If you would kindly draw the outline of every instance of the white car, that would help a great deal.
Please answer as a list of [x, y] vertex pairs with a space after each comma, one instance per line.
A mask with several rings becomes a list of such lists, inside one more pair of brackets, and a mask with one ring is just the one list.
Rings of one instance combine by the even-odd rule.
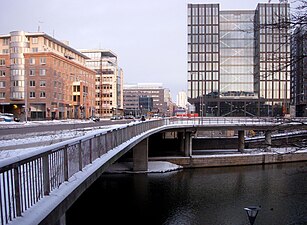
[[10, 122], [14, 121], [14, 115], [10, 113], [0, 113], [0, 121]]

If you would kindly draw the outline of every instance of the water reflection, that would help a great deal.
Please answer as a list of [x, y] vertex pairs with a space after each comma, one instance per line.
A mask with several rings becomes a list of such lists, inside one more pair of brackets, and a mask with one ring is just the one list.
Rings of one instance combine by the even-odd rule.
[[[254, 224], [281, 225], [307, 224], [307, 163], [302, 163], [278, 164], [272, 165], [217, 168], [206, 168], [190, 169], [167, 173], [143, 174], [105, 174], [87, 191], [67, 213], [67, 225], [76, 224], [109, 224], [105, 221], [112, 221], [112, 224], [130, 224], [197, 225], [245, 225], [249, 223], [244, 207], [252, 205], [261, 205], [261, 209]], [[86, 218], [86, 222], [82, 222]]]

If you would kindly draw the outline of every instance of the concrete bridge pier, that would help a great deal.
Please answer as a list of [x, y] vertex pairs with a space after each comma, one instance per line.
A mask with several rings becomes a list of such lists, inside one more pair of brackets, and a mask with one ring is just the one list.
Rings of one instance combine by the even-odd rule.
[[184, 156], [188, 157], [192, 156], [192, 132], [185, 132], [184, 145], [185, 149], [184, 150]]
[[148, 138], [146, 138], [139, 143], [132, 149], [133, 153], [133, 171], [148, 171]]
[[266, 150], [267, 152], [271, 152], [272, 139], [271, 138], [272, 131], [271, 130], [267, 130], [266, 132], [265, 130], [265, 142]]
[[242, 154], [244, 151], [245, 140], [244, 137], [244, 130], [239, 130], [238, 133], [238, 149]]
[[190, 157], [192, 154], [192, 132], [188, 132], [187, 131], [183, 132], [178, 132], [178, 137], [180, 141], [180, 152], [186, 157]]

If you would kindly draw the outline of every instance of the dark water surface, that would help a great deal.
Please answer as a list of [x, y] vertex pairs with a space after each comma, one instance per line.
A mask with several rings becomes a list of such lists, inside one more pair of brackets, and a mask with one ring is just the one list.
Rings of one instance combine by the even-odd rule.
[[254, 225], [307, 225], [307, 162], [294, 163], [235, 167], [186, 169], [174, 172], [143, 174], [105, 174], [85, 192], [66, 214], [67, 225], [86, 224], [124, 224], [191, 225], [249, 225], [248, 218], [243, 208], [252, 205], [262, 206]]

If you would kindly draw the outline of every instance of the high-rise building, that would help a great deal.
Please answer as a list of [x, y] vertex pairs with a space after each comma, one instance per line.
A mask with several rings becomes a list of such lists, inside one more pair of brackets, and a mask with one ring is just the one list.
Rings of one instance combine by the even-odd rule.
[[176, 102], [177, 106], [181, 108], [186, 109], [187, 107], [187, 95], [185, 91], [180, 91], [179, 93], [178, 91]]
[[295, 116], [302, 116], [307, 117], [307, 56], [307, 26], [299, 26], [294, 30], [292, 38], [292, 60], [291, 67], [292, 65], [291, 84], [291, 102], [295, 109]]
[[202, 116], [208, 115], [223, 116], [274, 116], [286, 113], [289, 107], [290, 91], [290, 69], [288, 65], [290, 57], [289, 27], [285, 23], [289, 18], [289, 3], [259, 3], [256, 10], [220, 10], [219, 4], [188, 4], [188, 101], [196, 106], [196, 111]]
[[109, 50], [81, 50], [80, 52], [89, 57], [86, 61], [86, 65], [90, 68], [96, 71], [95, 91], [95, 116], [103, 118], [106, 117], [110, 117], [114, 115], [123, 115], [123, 71], [118, 65], [118, 58], [116, 54]]
[[17, 117], [25, 120], [30, 119], [37, 119], [35, 120], [48, 119], [86, 118], [92, 115], [92, 109], [94, 105], [94, 90], [95, 72], [85, 66], [85, 61], [88, 57], [60, 41], [42, 32], [32, 33], [21, 31], [14, 31], [4, 35], [0, 35], [0, 112], [12, 113]]

